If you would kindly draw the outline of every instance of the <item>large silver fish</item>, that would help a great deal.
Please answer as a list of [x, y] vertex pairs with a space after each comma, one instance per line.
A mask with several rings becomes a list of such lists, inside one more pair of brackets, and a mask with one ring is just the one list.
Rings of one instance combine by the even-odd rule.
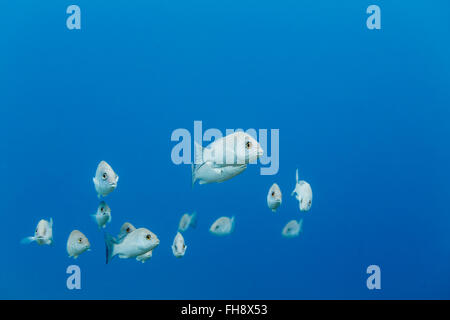
[[152, 250], [158, 246], [160, 242], [156, 235], [149, 230], [145, 228], [139, 228], [126, 235], [123, 239], [119, 241], [115, 239], [107, 233], [105, 233], [106, 253], [106, 263], [109, 263], [113, 257], [117, 255], [121, 258], [135, 258], [144, 254]]
[[[120, 242], [130, 233], [136, 230], [136, 229], [131, 223], [127, 222], [125, 222], [122, 226], [118, 235], [117, 238], [116, 242]], [[152, 250], [149, 251], [136, 257], [136, 260], [141, 262], [144, 263], [152, 257]]]
[[195, 142], [194, 145], [194, 164], [192, 167], [192, 185], [198, 180], [200, 184], [226, 181], [243, 172], [246, 168], [246, 164], [251, 163], [256, 163], [257, 159], [263, 155], [263, 150], [258, 142], [250, 135], [242, 131], [238, 131], [216, 140], [204, 148]]

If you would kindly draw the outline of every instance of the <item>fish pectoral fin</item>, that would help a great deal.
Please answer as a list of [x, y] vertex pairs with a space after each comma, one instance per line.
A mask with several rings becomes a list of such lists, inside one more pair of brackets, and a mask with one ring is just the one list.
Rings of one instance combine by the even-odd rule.
[[31, 237], [26, 237], [21, 240], [21, 243], [24, 244], [28, 244], [34, 241], [35, 241], [35, 237], [29, 236]]

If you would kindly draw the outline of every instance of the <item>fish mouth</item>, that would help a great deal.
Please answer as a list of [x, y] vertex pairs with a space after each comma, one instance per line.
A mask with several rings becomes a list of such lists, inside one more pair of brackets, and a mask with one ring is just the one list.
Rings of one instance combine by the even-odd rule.
[[257, 155], [259, 157], [263, 156], [264, 152], [263, 149], [260, 148], [259, 150], [258, 148]]

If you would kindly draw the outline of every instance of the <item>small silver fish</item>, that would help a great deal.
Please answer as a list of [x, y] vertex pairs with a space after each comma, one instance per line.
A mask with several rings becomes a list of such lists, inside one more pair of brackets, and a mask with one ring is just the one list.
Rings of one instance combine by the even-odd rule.
[[283, 229], [282, 231], [282, 235], [287, 238], [290, 238], [297, 237], [302, 230], [302, 225], [303, 221], [302, 219], [299, 221], [293, 220], [289, 221]]
[[218, 219], [212, 224], [210, 228], [210, 232], [216, 235], [220, 236], [227, 235], [233, 232], [234, 230], [234, 216], [230, 218], [228, 217], [222, 217]]
[[109, 206], [107, 205], [105, 201], [102, 201], [99, 205], [96, 214], [91, 215], [97, 224], [99, 228], [99, 229], [107, 227], [106, 226], [106, 224], [111, 222], [111, 210]]
[[104, 161], [101, 161], [97, 168], [95, 177], [93, 179], [94, 185], [97, 192], [99, 199], [102, 195], [104, 197], [111, 193], [117, 186], [118, 181], [119, 177], [114, 171], [109, 164]]
[[27, 237], [21, 240], [21, 243], [26, 244], [28, 244], [34, 241], [36, 241], [37, 244], [42, 245], [49, 245], [53, 244], [53, 231], [52, 233], [53, 221], [51, 217], [49, 221], [43, 219], [39, 221], [39, 222], [35, 230], [34, 236]]
[[274, 212], [276, 212], [277, 208], [281, 205], [282, 201], [282, 195], [281, 191], [279, 187], [276, 183], [274, 183], [269, 190], [267, 197], [267, 204], [270, 209]]
[[309, 211], [311, 207], [312, 203], [312, 198], [313, 198], [311, 186], [305, 181], [299, 181], [298, 174], [298, 168], [296, 171], [296, 185], [294, 190], [291, 195], [295, 195], [296, 198], [299, 202], [299, 207], [301, 211]]
[[122, 226], [120, 230], [119, 234], [117, 238], [119, 241], [121, 240], [127, 235], [136, 229], [131, 223], [127, 222], [125, 222]]
[[88, 250], [90, 250], [90, 245], [89, 241], [85, 235], [81, 232], [77, 230], [73, 230], [70, 234], [67, 243], [67, 251], [69, 255], [69, 257], [74, 257], [75, 259], [84, 252]]
[[106, 263], [109, 263], [113, 257], [117, 255], [121, 258], [135, 258], [144, 254], [152, 250], [158, 246], [160, 242], [156, 235], [149, 230], [145, 228], [139, 228], [133, 231], [132, 231], [126, 235], [123, 239], [119, 241], [115, 239], [107, 233], [105, 233], [106, 253]]
[[180, 220], [178, 230], [182, 232], [186, 231], [190, 226], [194, 228], [196, 227], [197, 220], [197, 216], [196, 212], [195, 212], [191, 214], [191, 215], [187, 213], [184, 214]]
[[180, 232], [178, 232], [174, 239], [174, 241], [172, 247], [173, 255], [178, 258], [184, 257], [187, 247], [185, 244], [184, 238]]

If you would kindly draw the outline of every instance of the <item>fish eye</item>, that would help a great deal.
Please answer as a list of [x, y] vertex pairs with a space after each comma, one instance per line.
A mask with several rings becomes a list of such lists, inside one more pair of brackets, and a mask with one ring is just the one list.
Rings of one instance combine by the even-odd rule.
[[107, 172], [103, 173], [102, 177], [104, 181], [105, 180], [107, 179], [107, 173], [105, 173]]
[[79, 243], [82, 243], [82, 240], [84, 239], [80, 238], [78, 240]]
[[151, 240], [151, 236], [149, 233], [146, 237], [147, 240]]
[[246, 144], [246, 149], [250, 149], [252, 146], [251, 142], [249, 141], [247, 141]]
[[275, 192], [273, 191], [271, 195], [274, 197], [275, 196]]
[[103, 212], [104, 212], [104, 207], [101, 207], [100, 211]]
[[309, 200], [308, 204], [311, 205], [311, 200]]
[[130, 232], [130, 228], [128, 227], [126, 230], [127, 234], [128, 233]]

